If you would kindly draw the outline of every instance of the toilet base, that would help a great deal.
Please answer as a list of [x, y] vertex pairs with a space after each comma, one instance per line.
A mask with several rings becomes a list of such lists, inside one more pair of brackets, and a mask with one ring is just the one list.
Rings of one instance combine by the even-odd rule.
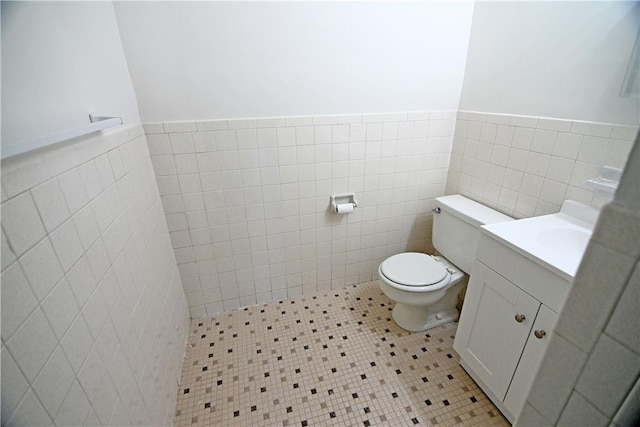
[[392, 317], [396, 324], [407, 331], [416, 332], [423, 331], [458, 319], [458, 312], [455, 308], [447, 310], [433, 312], [424, 306], [419, 306], [397, 303], [392, 312]]

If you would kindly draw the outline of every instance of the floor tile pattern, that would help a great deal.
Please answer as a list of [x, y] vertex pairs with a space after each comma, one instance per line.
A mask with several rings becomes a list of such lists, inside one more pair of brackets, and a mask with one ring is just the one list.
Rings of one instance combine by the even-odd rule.
[[229, 313], [193, 320], [177, 403], [175, 426], [307, 426], [438, 425], [499, 426], [510, 425], [458, 364], [459, 357], [452, 348], [457, 323], [452, 323], [421, 333], [409, 333], [396, 326], [391, 317], [392, 302], [381, 292], [374, 281], [315, 296], [308, 296], [239, 309]]

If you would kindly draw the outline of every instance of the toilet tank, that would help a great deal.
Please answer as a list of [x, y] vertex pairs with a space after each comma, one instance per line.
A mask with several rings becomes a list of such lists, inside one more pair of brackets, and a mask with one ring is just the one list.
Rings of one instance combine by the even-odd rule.
[[436, 212], [439, 207], [439, 213], [434, 213], [432, 234], [433, 244], [437, 251], [460, 269], [469, 274], [474, 261], [480, 235], [480, 226], [499, 222], [512, 221], [512, 218], [477, 202], [460, 195], [451, 195], [435, 198], [435, 204]]

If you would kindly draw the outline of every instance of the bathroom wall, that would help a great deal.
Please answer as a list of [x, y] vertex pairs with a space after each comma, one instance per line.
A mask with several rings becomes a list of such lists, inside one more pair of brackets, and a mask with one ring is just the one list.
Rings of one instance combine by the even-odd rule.
[[470, 1], [450, 2], [116, 2], [115, 9], [128, 62], [138, 99], [142, 122], [269, 117], [328, 114], [356, 114], [412, 111], [457, 110], [459, 102], [474, 4]]
[[170, 425], [173, 420], [175, 400], [185, 346], [189, 314], [168, 233], [146, 140], [139, 122], [137, 106], [120, 41], [112, 5], [107, 2], [2, 2], [2, 144], [21, 141], [88, 123], [88, 112], [122, 115], [127, 126], [62, 143], [55, 147], [1, 161], [1, 295], [2, 425]]
[[124, 118], [125, 123], [140, 123], [136, 98], [124, 54], [112, 2], [35, 2], [1, 1], [2, 118], [2, 145], [26, 141], [90, 123], [87, 115], [94, 112], [105, 115], [116, 115]]
[[625, 426], [639, 425], [640, 417], [637, 406], [640, 401], [640, 334], [638, 329], [637, 310], [640, 299], [640, 179], [640, 144], [636, 140], [614, 201], [603, 209], [592, 238], [575, 278], [575, 282], [561, 314], [553, 337], [529, 395], [518, 425], [538, 427], [556, 425]]
[[593, 193], [585, 184], [588, 179], [600, 176], [602, 165], [623, 168], [639, 127], [602, 123], [565, 120], [537, 117], [467, 112], [458, 111], [446, 188], [447, 194], [462, 194], [517, 218], [529, 217], [557, 212], [565, 199], [575, 200], [593, 206], [600, 207], [608, 200]]
[[187, 335], [189, 316], [142, 127], [138, 125], [2, 162], [2, 273], [1, 277], [2, 295], [2, 422], [11, 425], [166, 425], [172, 424], [175, 400]]
[[[595, 2], [497, 2], [484, 1], [475, 3], [460, 109], [463, 110], [634, 125], [638, 125], [640, 114], [638, 98], [622, 96], [621, 92], [625, 75], [640, 26], [640, 5], [636, 2], [617, 1]], [[630, 65], [638, 69], [640, 64]]]
[[[236, 307], [314, 293], [376, 279], [379, 262], [397, 252], [430, 250], [431, 210], [433, 198], [443, 194], [450, 154], [455, 112], [437, 112], [276, 118], [260, 119], [148, 123], [144, 125], [183, 285], [193, 317], [225, 311]], [[328, 211], [330, 194], [355, 191], [359, 206], [354, 213], [336, 216]]]

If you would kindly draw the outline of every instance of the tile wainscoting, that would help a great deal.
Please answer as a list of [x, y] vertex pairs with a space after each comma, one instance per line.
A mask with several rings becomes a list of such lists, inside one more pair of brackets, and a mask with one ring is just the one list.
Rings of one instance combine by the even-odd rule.
[[2, 161], [2, 423], [9, 425], [167, 425], [172, 423], [186, 339], [189, 316], [142, 127], [138, 125], [98, 134]]
[[[421, 112], [388, 114], [149, 123], [144, 126], [172, 241], [192, 317], [208, 315], [248, 305], [315, 293], [376, 279], [378, 263], [389, 255], [404, 251], [424, 251], [430, 248], [431, 211], [433, 198], [444, 194], [456, 112]], [[330, 194], [354, 191], [360, 206], [349, 215], [333, 215], [328, 210]]]
[[639, 127], [601, 123], [565, 120], [547, 118], [458, 111], [446, 189], [447, 194], [462, 194], [516, 218], [522, 218], [558, 212], [563, 201], [569, 199], [599, 207], [608, 201], [595, 195], [586, 185], [586, 180], [600, 176], [602, 166], [606, 165], [623, 169]]

